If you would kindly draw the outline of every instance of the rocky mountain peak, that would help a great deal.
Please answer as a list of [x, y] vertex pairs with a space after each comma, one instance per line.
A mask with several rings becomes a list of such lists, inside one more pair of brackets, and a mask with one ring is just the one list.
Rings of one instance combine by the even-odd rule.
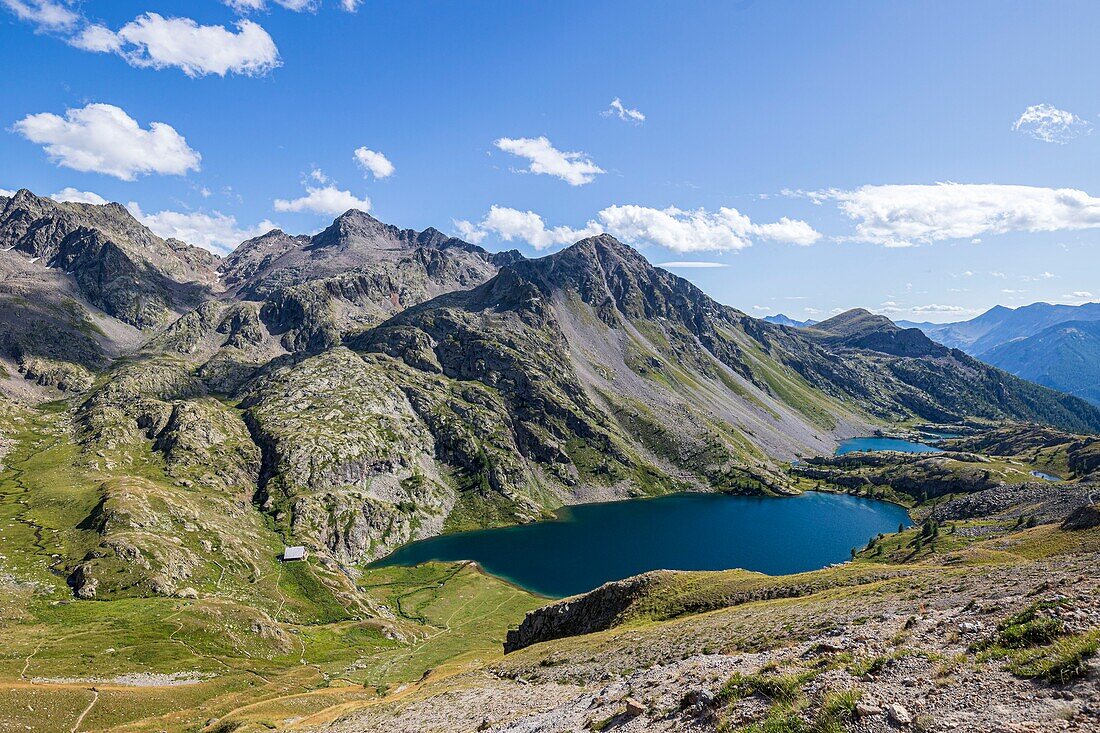
[[811, 329], [819, 339], [835, 345], [869, 350], [896, 356], [913, 357], [946, 355], [950, 350], [933, 341], [918, 328], [901, 328], [885, 316], [874, 314], [862, 308], [855, 308], [815, 325]]
[[21, 188], [0, 210], [0, 250], [13, 250], [31, 258], [52, 269], [64, 271], [88, 303], [130, 325], [145, 328], [160, 324], [167, 318], [190, 309], [217, 288], [214, 256], [205, 250], [179, 242], [168, 242], [154, 234], [119, 204], [96, 205], [53, 201]]

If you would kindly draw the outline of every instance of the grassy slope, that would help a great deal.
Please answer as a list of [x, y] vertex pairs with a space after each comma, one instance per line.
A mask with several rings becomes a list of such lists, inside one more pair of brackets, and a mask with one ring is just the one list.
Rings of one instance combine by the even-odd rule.
[[[244, 521], [254, 535], [256, 567], [218, 566], [219, 551], [208, 552], [185, 530], [183, 548], [203, 557], [189, 583], [198, 590], [198, 598], [109, 596], [105, 599], [76, 601], [66, 583], [67, 572], [103, 539], [88, 520], [106, 492], [118, 483], [140, 484], [140, 494], [168, 496], [172, 506], [199, 505], [216, 499], [170, 481], [155, 453], [132, 457], [124, 477], [82, 461], [62, 404], [43, 411], [6, 410], [0, 417], [0, 434], [18, 439], [0, 477], [0, 633], [6, 642], [0, 650], [0, 732], [68, 730], [90, 702], [80, 729], [195, 730], [208, 720], [226, 716], [268, 724], [324, 709], [341, 702], [372, 699], [396, 686], [417, 681], [429, 670], [498, 656], [506, 629], [541, 601], [468, 566], [452, 565], [367, 572], [361, 589], [342, 589], [330, 571], [316, 561], [283, 566], [276, 560], [283, 542], [258, 511]], [[391, 624], [372, 617], [362, 609], [386, 605], [400, 610]], [[115, 684], [113, 677], [145, 673], [147, 686]], [[190, 684], [168, 684], [177, 672]]]
[[[429, 692], [438, 680], [491, 663], [518, 675], [596, 659], [620, 672], [669, 658], [709, 650], [770, 648], [826, 629], [837, 614], [888, 607], [971, 580], [987, 568], [1022, 567], [1033, 560], [1059, 554], [1100, 551], [1100, 531], [1068, 533], [1049, 525], [1029, 529], [1003, 528], [1010, 536], [979, 540], [945, 527], [936, 542], [915, 547], [916, 529], [888, 536], [865, 550], [854, 565], [777, 578], [742, 571], [670, 574], [623, 616], [621, 628], [545, 644], [500, 659], [505, 630], [542, 601], [463, 564], [369, 570], [360, 579], [357, 604], [332, 591], [330, 573], [317, 562], [283, 566], [275, 560], [282, 538], [260, 522], [263, 562], [257, 575], [232, 572], [196, 583], [199, 599], [160, 597], [73, 601], [63, 570], [95, 546], [100, 537], [84, 521], [109, 483], [124, 479], [105, 469], [82, 468], [61, 405], [39, 412], [9, 411], [0, 416], [0, 433], [19, 438], [0, 478], [0, 631], [7, 642], [0, 651], [0, 731], [69, 729], [83, 712], [82, 729], [193, 730], [213, 718], [245, 724], [241, 730], [262, 730], [296, 717], [321, 724], [343, 711]], [[178, 491], [154, 456], [132, 456], [125, 480], [146, 482], [164, 492]], [[121, 674], [167, 675], [181, 672], [194, 684], [133, 686], [109, 681]], [[394, 619], [386, 623], [361, 612], [369, 605]]]
[[[852, 564], [796, 576], [771, 578], [741, 571], [668, 574], [624, 614], [621, 625], [587, 635], [549, 641], [510, 654], [495, 668], [500, 676], [523, 679], [532, 684], [553, 682], [596, 683], [607, 675], [623, 675], [699, 655], [776, 653], [837, 630], [876, 625], [887, 619], [926, 614], [932, 609], [992, 608], [1006, 596], [1028, 597], [1051, 589], [1050, 562], [1084, 582], [1083, 572], [1100, 552], [1100, 529], [1071, 533], [1050, 524], [989, 539], [969, 540], [961, 535], [915, 554], [907, 546], [916, 534], [912, 531], [886, 537], [887, 552], [880, 557], [864, 552]], [[1023, 677], [1059, 665], [1062, 655], [1093, 651], [1100, 628], [1079, 635], [1063, 635], [1051, 642], [1001, 654], [974, 649], [948, 657], [899, 631], [890, 641], [885, 656], [862, 656], [826, 650], [803, 657], [786, 674], [800, 677], [792, 692], [798, 693], [816, 674], [827, 669], [847, 669], [851, 685], [893, 660], [909, 656], [922, 657], [938, 667], [937, 675], [980, 675], [984, 669], [1006, 670]], [[820, 586], [812, 592], [782, 598], [789, 590], [812, 579]], [[729, 606], [734, 597], [756, 598]], [[1064, 592], [1074, 595], [1073, 586], [1066, 584]], [[764, 678], [777, 673], [762, 668]], [[776, 727], [777, 731], [808, 729]]]

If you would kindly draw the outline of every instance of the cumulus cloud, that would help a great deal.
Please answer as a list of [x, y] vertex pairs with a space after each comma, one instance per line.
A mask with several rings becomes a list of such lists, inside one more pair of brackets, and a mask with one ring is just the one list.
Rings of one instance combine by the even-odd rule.
[[388, 177], [394, 173], [395, 169], [394, 165], [381, 152], [373, 151], [365, 147], [359, 147], [354, 152], [354, 157], [356, 161], [364, 171], [365, 174], [371, 174], [377, 179], [382, 179]]
[[488, 232], [472, 222], [468, 220], [452, 220], [453, 228], [457, 237], [473, 244], [478, 244], [487, 236]]
[[635, 124], [640, 124], [644, 122], [646, 117], [643, 113], [636, 109], [626, 107], [617, 96], [611, 103], [609, 108], [600, 114], [605, 117], [616, 116], [620, 119]]
[[215, 211], [211, 213], [197, 212], [179, 212], [167, 210], [146, 214], [137, 203], [131, 202], [126, 206], [132, 215], [161, 238], [174, 238], [219, 253], [224, 253], [232, 250], [241, 242], [268, 232], [277, 227], [271, 221], [265, 220], [251, 227], [240, 227], [235, 217]]
[[1090, 291], [1075, 291], [1062, 297], [1064, 298], [1085, 299], [1090, 299], [1094, 297]]
[[1028, 107], [1015, 122], [1012, 129], [1026, 134], [1035, 139], [1050, 143], [1063, 144], [1079, 136], [1090, 134], [1092, 125], [1069, 111], [1059, 109], [1049, 104], [1036, 104]]
[[[223, 0], [224, 3], [238, 12], [243, 12], [262, 11], [268, 9], [269, 4], [268, 0]], [[315, 10], [319, 4], [319, 0], [271, 0], [271, 4], [277, 5], [283, 8], [297, 12]]]
[[133, 181], [138, 174], [182, 175], [191, 170], [199, 170], [201, 157], [174, 128], [164, 122], [152, 122], [146, 130], [119, 107], [107, 104], [90, 104], [82, 108], [67, 110], [64, 118], [51, 113], [31, 114], [15, 123], [12, 129], [31, 141], [42, 145], [50, 159], [62, 166], [83, 172], [95, 172]]
[[605, 172], [583, 152], [563, 152], [556, 149], [546, 137], [542, 136], [536, 138], [499, 138], [493, 144], [503, 151], [529, 160], [530, 164], [525, 172], [549, 175], [559, 178], [574, 186], [584, 185], [593, 181], [597, 175]]
[[49, 198], [58, 202], [70, 202], [100, 205], [108, 203], [106, 199], [96, 193], [89, 191], [81, 191], [73, 187], [67, 187], [59, 191], [50, 195]]
[[538, 251], [557, 245], [571, 244], [581, 239], [602, 233], [601, 227], [590, 221], [585, 228], [575, 229], [565, 226], [547, 227], [541, 216], [531, 211], [525, 211], [493, 205], [483, 220], [476, 225], [464, 220], [454, 222], [456, 230], [461, 237], [475, 243], [480, 242], [487, 233], [494, 233], [502, 240], [510, 242], [516, 240], [525, 241]]
[[716, 213], [701, 209], [685, 211], [673, 207], [661, 210], [633, 205], [607, 207], [599, 213], [598, 217], [608, 233], [630, 244], [648, 243], [662, 246], [677, 252], [720, 251], [738, 250], [750, 246], [754, 238], [804, 245], [815, 243], [822, 236], [805, 222], [783, 218], [776, 222], [767, 224], [757, 224], [733, 208], [722, 207]]
[[330, 215], [339, 215], [350, 209], [356, 209], [366, 212], [370, 210], [372, 204], [368, 198], [358, 198], [348, 191], [339, 189], [336, 185], [331, 184], [321, 187], [306, 186], [306, 195], [295, 199], [276, 199], [273, 204], [276, 211], [297, 213], [306, 212]]
[[737, 250], [750, 246], [753, 239], [765, 239], [805, 245], [814, 243], [821, 235], [804, 222], [784, 218], [774, 223], [756, 224], [735, 209], [724, 207], [713, 213], [702, 209], [687, 211], [671, 208], [661, 210], [633, 205], [611, 206], [602, 210], [581, 229], [565, 226], [547, 227], [539, 214], [494, 205], [478, 225], [467, 221], [455, 221], [456, 230], [469, 241], [478, 242], [488, 233], [494, 233], [506, 241], [521, 240], [540, 250], [556, 245], [571, 244], [583, 238], [606, 232], [629, 244], [654, 244], [680, 253]]
[[668, 262], [658, 263], [658, 267], [678, 269], [697, 269], [724, 268], [730, 266], [726, 263], [707, 261], [672, 261]]
[[1100, 227], [1100, 199], [1076, 189], [1058, 189], [1017, 185], [938, 183], [927, 185], [868, 185], [852, 191], [830, 190], [816, 194], [837, 202], [841, 211], [856, 224], [856, 240], [892, 247], [904, 247], [950, 239], [970, 239], [982, 234], [999, 234], [1016, 231], [1034, 232], [1084, 229]]
[[102, 25], [89, 25], [70, 40], [71, 44], [87, 51], [117, 54], [133, 66], [159, 69], [176, 66], [191, 78], [213, 74], [224, 76], [228, 73], [256, 76], [265, 74], [280, 65], [278, 50], [271, 36], [258, 24], [249, 20], [241, 20], [236, 25], [236, 32], [220, 25], [200, 25], [190, 18], [168, 18], [151, 12], [139, 16], [116, 32]]
[[21, 20], [35, 24], [40, 30], [53, 31], [66, 31], [76, 26], [80, 21], [80, 16], [62, 3], [55, 0], [0, 0], [0, 4], [7, 8]]

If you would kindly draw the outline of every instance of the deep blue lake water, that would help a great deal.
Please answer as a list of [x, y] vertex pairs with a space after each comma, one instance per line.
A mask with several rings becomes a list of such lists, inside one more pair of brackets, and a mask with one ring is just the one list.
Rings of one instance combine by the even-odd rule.
[[844, 495], [809, 492], [799, 496], [783, 498], [742, 497], [717, 494], [680, 494], [657, 498], [575, 506], [561, 510], [556, 521], [441, 536], [406, 545], [374, 565], [413, 565], [433, 560], [442, 561], [475, 560], [484, 570], [529, 590], [550, 597], [562, 597], [587, 591], [607, 582], [655, 569], [710, 570], [741, 568], [777, 575], [810, 570], [848, 559], [851, 547], [863, 547], [874, 534], [896, 531], [899, 524], [911, 524], [906, 509], [893, 504]]
[[922, 443], [892, 438], [870, 437], [863, 437], [843, 440], [836, 451], [836, 455], [842, 455], [853, 452], [864, 451], [895, 451], [911, 453], [932, 453], [943, 452], [939, 449]]

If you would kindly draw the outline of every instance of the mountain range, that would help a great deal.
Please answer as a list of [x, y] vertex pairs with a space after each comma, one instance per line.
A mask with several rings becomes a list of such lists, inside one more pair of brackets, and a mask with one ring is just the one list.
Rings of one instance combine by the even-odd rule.
[[[58, 203], [23, 190], [0, 200], [0, 611], [8, 661], [0, 717], [22, 730], [232, 731], [581, 730], [894, 730], [929, 726], [928, 710], [962, 730], [989, 730], [998, 720], [1083, 720], [1095, 696], [1097, 510], [1092, 503], [1100, 453], [1100, 407], [999, 370], [924, 333], [857, 308], [804, 327], [771, 323], [722, 304], [609, 235], [594, 236], [539, 259], [488, 250], [438, 232], [396, 228], [353, 209], [312, 237], [269, 231], [222, 257], [151, 233], [122, 206]], [[403, 543], [436, 535], [540, 520], [566, 505], [686, 491], [763, 496], [831, 492], [788, 500], [795, 506], [840, 501], [862, 514], [878, 499], [909, 507], [913, 525], [889, 523], [840, 564], [793, 575], [655, 570], [553, 604], [468, 562], [375, 563]], [[919, 431], [964, 432], [939, 454], [832, 453], [844, 438]], [[769, 557], [835, 530], [835, 515], [813, 510], [809, 532], [795, 539], [783, 523], [767, 527]], [[596, 525], [597, 540], [655, 543], [632, 525], [618, 535]], [[551, 573], [566, 568], [554, 545], [531, 553]], [[1075, 321], [1050, 327], [1072, 341]], [[723, 542], [751, 542], [723, 525]], [[766, 501], [708, 498], [751, 508]]]
[[1100, 321], [1100, 303], [1086, 303], [1076, 306], [1044, 303], [1040, 302], [1014, 309], [997, 306], [969, 321], [941, 324], [901, 322], [906, 326], [919, 328], [936, 341], [964, 351], [988, 363], [1029, 380], [1088, 400], [1100, 406], [1100, 362], [1094, 356], [1100, 352], [1100, 340], [1095, 322]]
[[[639, 252], [606, 235], [585, 239], [555, 254], [530, 261], [515, 252], [494, 253], [438, 232], [402, 230], [353, 209], [316, 236], [292, 236], [276, 230], [246, 242], [225, 258], [152, 234], [119, 205], [57, 203], [23, 190], [0, 201], [2, 360], [0, 388], [27, 404], [67, 397], [83, 459], [97, 469], [144, 465], [153, 454], [172, 482], [188, 490], [248, 498], [286, 540], [305, 543], [346, 568], [376, 558], [409, 540], [447, 531], [528, 521], [564, 504], [694, 489], [773, 494], [792, 490], [784, 465], [797, 457], [831, 453], [839, 440], [903, 422], [1032, 421], [1075, 431], [1100, 431], [1100, 408], [1018, 378], [864, 310], [851, 311], [805, 329], [772, 324], [716, 302], [689, 282], [650, 264]], [[133, 531], [133, 514], [115, 508], [128, 494], [107, 493], [96, 521], [99, 548], [69, 565], [73, 585], [82, 594], [171, 590], [183, 576], [205, 573], [200, 557], [188, 569], [163, 559], [135, 568], [127, 556], [167, 557], [153, 536]], [[192, 521], [231, 547], [234, 533], [221, 516]]]
[[817, 323], [817, 321], [810, 319], [799, 321], [791, 318], [784, 314], [780, 313], [774, 315], [766, 316], [763, 320], [773, 324], [795, 327], [799, 327], [803, 328], [811, 326]]

